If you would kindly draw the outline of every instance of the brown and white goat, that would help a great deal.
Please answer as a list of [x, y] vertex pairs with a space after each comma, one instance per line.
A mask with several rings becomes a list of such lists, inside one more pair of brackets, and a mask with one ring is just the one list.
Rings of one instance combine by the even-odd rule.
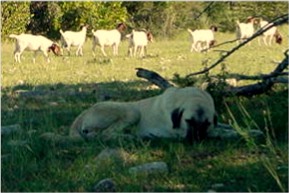
[[[259, 45], [261, 45], [261, 43], [260, 39], [262, 38], [263, 41], [266, 46], [271, 46], [272, 44], [273, 37], [275, 38], [275, 42], [279, 44], [283, 43], [282, 42], [282, 37], [278, 30], [276, 26], [272, 27], [268, 30], [264, 32], [260, 38], [258, 39]], [[262, 19], [261, 19], [259, 23], [260, 28], [270, 27], [272, 24], [271, 22], [269, 25], [269, 22]]]
[[48, 56], [48, 52], [52, 51], [56, 56], [61, 55], [61, 51], [60, 46], [56, 43], [43, 36], [39, 35], [25, 34], [23, 33], [19, 35], [12, 34], [8, 37], [16, 39], [16, 43], [14, 53], [14, 58], [16, 62], [20, 63], [21, 61], [21, 54], [22, 54], [24, 50], [33, 51], [34, 51], [33, 63], [35, 63], [35, 59], [37, 51], [41, 51], [47, 59], [47, 62], [51, 62]]
[[131, 33], [125, 36], [129, 39], [129, 44], [128, 55], [131, 56], [136, 56], [138, 50], [140, 50], [139, 56], [141, 57], [145, 56], [147, 49], [148, 42], [153, 42], [153, 37], [152, 33], [145, 30], [141, 31], [137, 31], [133, 30], [132, 33]]

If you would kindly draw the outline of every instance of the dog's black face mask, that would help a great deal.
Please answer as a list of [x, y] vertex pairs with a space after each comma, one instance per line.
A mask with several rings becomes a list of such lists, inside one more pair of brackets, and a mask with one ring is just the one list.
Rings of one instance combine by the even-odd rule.
[[198, 142], [206, 139], [208, 130], [211, 126], [213, 123], [214, 127], [217, 125], [217, 117], [215, 114], [214, 119], [212, 124], [208, 119], [206, 119], [202, 121], [198, 120], [193, 117], [190, 119], [186, 120], [188, 127], [187, 133], [186, 136], [186, 140], [190, 143], [192, 143], [194, 141]]
[[207, 138], [207, 131], [211, 124], [206, 118], [205, 121], [199, 121], [194, 118], [190, 118], [192, 119], [186, 120], [188, 127], [187, 133], [186, 136], [186, 140], [190, 143], [192, 143], [194, 141], [198, 142], [203, 140]]

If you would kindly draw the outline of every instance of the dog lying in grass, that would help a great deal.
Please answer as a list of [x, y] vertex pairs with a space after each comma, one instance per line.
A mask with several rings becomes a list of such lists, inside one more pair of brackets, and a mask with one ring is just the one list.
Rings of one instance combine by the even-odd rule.
[[115, 135], [121, 135], [124, 129], [134, 125], [136, 126], [136, 135], [141, 138], [180, 138], [185, 139], [190, 142], [203, 140], [203, 139], [207, 138], [208, 131], [214, 129], [217, 123], [217, 118], [213, 99], [207, 92], [193, 87], [179, 88], [170, 87], [163, 94], [153, 97], [133, 102], [104, 102], [98, 103], [82, 113], [76, 118], [71, 127], [70, 136], [75, 137], [79, 135], [86, 139], [92, 138], [96, 135], [102, 135], [106, 138], [110, 138]]
[[[241, 136], [238, 131], [227, 125], [217, 123], [217, 119], [214, 102], [210, 94], [205, 91], [192, 87], [179, 88], [169, 87], [163, 94], [134, 102], [113, 102], [109, 101], [96, 103], [95, 105], [84, 111], [76, 118], [70, 128], [69, 136], [62, 136], [51, 133], [44, 133], [42, 136], [47, 139], [52, 139], [55, 141], [78, 141], [82, 139], [89, 140], [93, 139], [98, 136], [105, 140], [114, 139], [118, 137], [132, 137], [132, 135], [127, 135], [124, 131], [128, 129], [135, 131], [133, 136], [152, 139], [157, 138], [183, 139], [191, 143], [203, 140], [207, 138], [228, 139], [235, 139]], [[258, 130], [250, 130], [248, 134], [253, 137], [259, 137], [263, 133]]]

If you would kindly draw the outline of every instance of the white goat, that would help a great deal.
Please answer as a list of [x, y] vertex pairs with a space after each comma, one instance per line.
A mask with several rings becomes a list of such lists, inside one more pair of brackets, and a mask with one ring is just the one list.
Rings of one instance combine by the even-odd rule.
[[[276, 26], [275, 26], [271, 28], [262, 34], [263, 38], [262, 36], [263, 41], [266, 46], [268, 45], [271, 46], [272, 44], [273, 37], [275, 37], [275, 39], [276, 43], [281, 44], [282, 42], [282, 37], [280, 33], [278, 31]], [[267, 25], [268, 27], [272, 25], [272, 23], [270, 24], [266, 21], [261, 19], [259, 23], [260, 28], [262, 28], [266, 26]], [[261, 40], [261, 36], [258, 40], [259, 45], [261, 45], [260, 38]], [[267, 42], [268, 39], [268, 44]]]
[[191, 36], [192, 41], [191, 50], [189, 51], [193, 52], [194, 50], [197, 52], [199, 52], [203, 50], [207, 50], [212, 47], [215, 43], [214, 32], [218, 31], [216, 26], [211, 26], [210, 29], [205, 29], [195, 30], [193, 31], [189, 29], [187, 29]]
[[[239, 43], [240, 43], [249, 38], [254, 34], [254, 18], [252, 17], [248, 17], [247, 19], [247, 23], [241, 23], [238, 21], [236, 22], [237, 24], [236, 32], [236, 36], [239, 41]], [[250, 45], [250, 42], [249, 43]]]
[[19, 35], [12, 34], [8, 37], [16, 39], [16, 43], [14, 53], [14, 60], [19, 63], [21, 62], [21, 54], [22, 54], [24, 50], [33, 51], [34, 51], [33, 63], [35, 63], [35, 59], [37, 51], [42, 51], [47, 60], [47, 62], [51, 62], [48, 56], [48, 52], [52, 50], [55, 55], [60, 55], [61, 51], [60, 46], [52, 41], [45, 37], [40, 35], [36, 35], [26, 34], [23, 33]]
[[82, 48], [84, 44], [86, 37], [87, 29], [88, 25], [84, 25], [82, 28], [82, 30], [77, 32], [73, 31], [68, 31], [62, 32], [64, 31], [60, 29], [61, 37], [62, 46], [63, 44], [66, 48], [70, 56], [70, 47], [78, 47], [76, 53], [77, 56], [83, 56]]
[[149, 41], [152, 42], [153, 42], [153, 37], [151, 32], [141, 31], [137, 31], [133, 30], [132, 33], [131, 33], [125, 36], [129, 39], [129, 44], [128, 55], [131, 56], [136, 56], [137, 51], [140, 50], [139, 56], [142, 57], [145, 55], [146, 49]]
[[95, 51], [96, 45], [99, 45], [104, 56], [108, 56], [107, 55], [104, 50], [104, 47], [107, 46], [112, 46], [113, 50], [113, 55], [118, 55], [118, 49], [121, 39], [121, 33], [126, 27], [124, 23], [119, 23], [121, 24], [118, 24], [116, 29], [110, 30], [95, 30], [97, 31], [92, 30], [93, 36], [93, 44], [92, 49], [94, 57], [95, 55]]

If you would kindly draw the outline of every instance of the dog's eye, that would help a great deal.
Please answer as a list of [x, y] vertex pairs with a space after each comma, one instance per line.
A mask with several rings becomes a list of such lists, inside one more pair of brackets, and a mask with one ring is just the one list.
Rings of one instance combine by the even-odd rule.
[[88, 134], [89, 131], [87, 129], [83, 129], [85, 130], [82, 130], [83, 134]]

